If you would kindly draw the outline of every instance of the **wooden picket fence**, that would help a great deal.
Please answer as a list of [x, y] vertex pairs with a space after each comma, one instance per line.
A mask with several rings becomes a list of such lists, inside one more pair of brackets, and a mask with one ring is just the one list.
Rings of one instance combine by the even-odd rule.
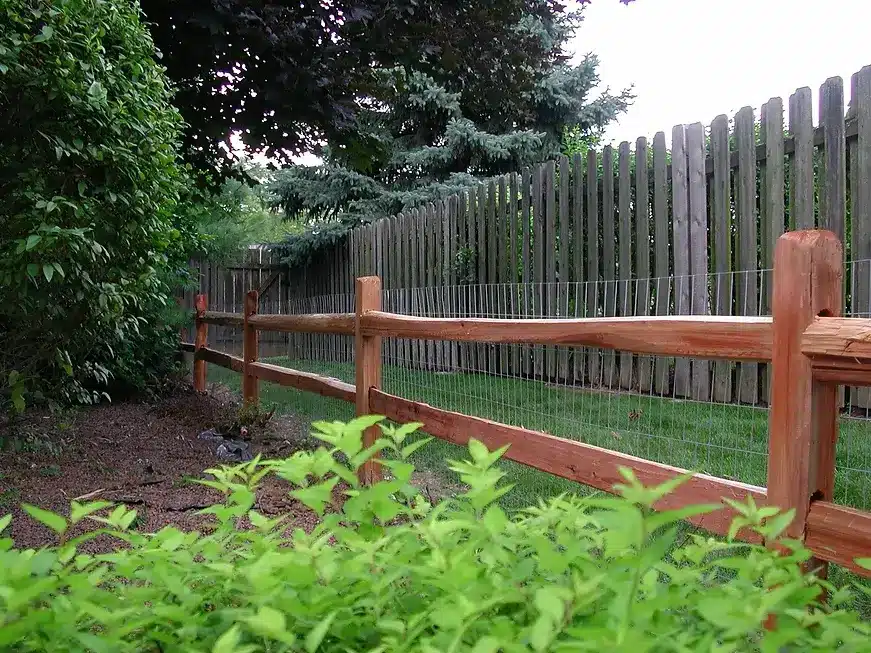
[[[795, 517], [785, 534], [804, 541], [817, 558], [814, 567], [834, 562], [867, 576], [871, 574], [853, 560], [871, 553], [871, 513], [833, 503], [836, 440], [838, 436], [838, 389], [840, 384], [871, 385], [871, 318], [840, 318], [843, 293], [843, 249], [835, 233], [809, 230], [781, 235], [775, 253], [771, 317], [691, 316], [608, 317], [573, 319], [492, 319], [426, 318], [382, 311], [381, 278], [366, 276], [355, 281], [355, 313], [288, 315], [258, 313], [258, 291], [248, 292], [243, 313], [207, 312], [205, 296], [198, 297], [196, 340], [184, 348], [194, 353], [194, 381], [197, 389], [206, 390], [206, 361], [242, 373], [244, 401], [258, 402], [260, 379], [355, 403], [357, 415], [379, 414], [398, 422], [422, 422], [425, 433], [462, 445], [474, 436], [492, 449], [510, 444], [505, 458], [609, 492], [621, 479], [618, 468], [630, 467], [644, 484], [660, 483], [685, 470], [603, 448], [412, 401], [380, 390], [382, 340], [435, 340], [464, 343], [555, 344], [577, 347], [589, 346], [655, 356], [771, 363], [772, 383], [767, 488], [698, 474], [660, 502], [658, 509], [670, 509], [698, 503], [721, 503], [721, 510], [692, 519], [694, 523], [720, 535], [726, 533], [735, 513], [722, 499], [744, 500], [750, 495], [758, 502], [795, 510]], [[309, 333], [354, 337], [356, 384], [259, 362], [258, 333]], [[208, 325], [242, 329], [244, 353], [239, 357], [208, 347]], [[364, 483], [378, 479], [380, 467], [374, 461], [360, 471]], [[377, 433], [372, 428], [364, 435], [369, 446]]]
[[[306, 312], [313, 301], [323, 310], [336, 310], [352, 296], [354, 279], [371, 274], [381, 277], [391, 311], [423, 315], [575, 318], [660, 315], [770, 315], [773, 244], [784, 231], [817, 227], [831, 230], [844, 241], [848, 265], [842, 311], [860, 316], [871, 312], [871, 65], [852, 76], [848, 104], [841, 78], [829, 78], [819, 90], [819, 125], [812, 124], [812, 89], [800, 88], [788, 99], [789, 121], [784, 125], [784, 100], [774, 97], [763, 105], [758, 125], [752, 107], [740, 109], [731, 125], [726, 115], [717, 116], [707, 129], [701, 123], [674, 126], [670, 152], [663, 131], [648, 139], [566, 157], [491, 180], [465, 192], [353, 230], [346, 240], [319, 253], [309, 265], [288, 270], [265, 303], [272, 312]], [[408, 347], [396, 342], [390, 356], [408, 367], [467, 371], [535, 378], [578, 386], [604, 386], [707, 401], [764, 404], [769, 400], [768, 364], [659, 359], [569, 356], [549, 351], [530, 357], [512, 355], [501, 361], [479, 347], [465, 350], [458, 345]], [[239, 310], [243, 274], [204, 264], [202, 289], [221, 310]], [[295, 336], [286, 338], [287, 347], [305, 356], [330, 347], [328, 337]], [[852, 389], [846, 399], [853, 407], [871, 409], [871, 395], [866, 389]]]

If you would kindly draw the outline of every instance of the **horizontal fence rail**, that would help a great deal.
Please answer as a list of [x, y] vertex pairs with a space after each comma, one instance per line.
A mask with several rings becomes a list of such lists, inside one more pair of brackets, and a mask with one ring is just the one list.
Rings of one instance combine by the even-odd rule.
[[535, 319], [521, 320], [474, 318], [427, 318], [374, 311], [362, 315], [361, 328], [364, 333], [391, 337], [458, 341], [586, 346], [656, 355], [767, 361], [771, 360], [771, 318], [722, 317], [702, 316], [559, 319]]
[[[474, 436], [492, 449], [508, 444], [506, 458], [552, 475], [609, 492], [622, 480], [618, 468], [630, 467], [644, 484], [657, 484], [686, 472], [683, 468], [527, 428], [457, 412], [386, 392], [381, 387], [381, 342], [417, 341], [433, 344], [434, 355], [450, 356], [447, 349], [435, 347], [438, 342], [562, 345], [683, 358], [771, 362], [772, 401], [769, 424], [767, 487], [699, 473], [655, 506], [659, 509], [672, 509], [696, 503], [720, 502], [723, 508], [690, 521], [719, 535], [726, 533], [735, 514], [723, 499], [740, 501], [752, 496], [756, 502], [796, 510], [796, 518], [786, 534], [803, 540], [816, 557], [813, 566], [836, 563], [868, 576], [853, 560], [871, 554], [871, 513], [833, 503], [834, 451], [838, 428], [837, 384], [871, 384], [871, 318], [839, 318], [844, 253], [835, 234], [823, 231], [790, 232], [778, 240], [774, 272], [773, 317], [704, 316], [700, 315], [547, 319], [429, 318], [382, 311], [380, 278], [358, 278], [355, 313], [287, 315], [257, 314], [257, 291], [249, 292], [242, 315], [207, 311], [205, 297], [198, 297], [196, 341], [182, 348], [193, 353], [195, 388], [205, 390], [204, 364], [208, 362], [242, 373], [244, 401], [258, 401], [257, 381], [263, 380], [356, 404], [357, 414], [379, 414], [397, 422], [419, 421], [428, 434], [461, 446]], [[274, 331], [352, 336], [357, 383], [258, 361], [258, 333]], [[244, 347], [242, 358], [208, 348], [206, 328], [208, 324], [242, 328]], [[377, 465], [363, 471], [364, 483], [378, 479]], [[370, 446], [377, 434], [367, 431], [366, 444]], [[753, 540], [750, 534], [742, 531], [738, 537]]]

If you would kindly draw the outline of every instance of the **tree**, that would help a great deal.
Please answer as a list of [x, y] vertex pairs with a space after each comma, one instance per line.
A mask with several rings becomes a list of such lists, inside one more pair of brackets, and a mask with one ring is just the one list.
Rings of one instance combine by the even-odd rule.
[[182, 278], [190, 249], [195, 243], [193, 227], [181, 205], [187, 177], [177, 158], [177, 141], [183, 122], [170, 102], [171, 93], [162, 69], [155, 62], [153, 44], [134, 4], [119, 1], [61, 0], [51, 3], [6, 0], [0, 13], [0, 209], [3, 236], [0, 246], [0, 403], [20, 411], [28, 400], [95, 402], [114, 384], [140, 386], [148, 376], [161, 374], [171, 363], [178, 333], [166, 319], [171, 293]]
[[[629, 91], [592, 97], [598, 82], [596, 57], [590, 54], [577, 65], [570, 65], [562, 48], [580, 20], [576, 13], [541, 15], [528, 12], [503, 30], [519, 35], [519, 41], [536, 43], [525, 48], [526, 57], [511, 64], [522, 73], [508, 85], [499, 73], [500, 63], [494, 76], [479, 74], [465, 88], [462, 74], [454, 79], [443, 70], [435, 70], [441, 80], [412, 66], [372, 70], [369, 94], [358, 101], [355, 135], [329, 141], [323, 151], [324, 165], [313, 167], [289, 166], [277, 174], [273, 188], [288, 216], [316, 224], [304, 237], [294, 237], [290, 243], [291, 260], [296, 262], [321, 245], [336, 241], [351, 227], [453, 194], [486, 178], [537, 163], [559, 154], [565, 132], [569, 131], [574, 139], [596, 140], [606, 125], [628, 106], [632, 96]], [[324, 229], [322, 222], [340, 222], [344, 227]]]
[[526, 129], [539, 122], [539, 116], [528, 113], [527, 98], [547, 67], [564, 62], [566, 56], [547, 42], [551, 37], [563, 41], [560, 30], [569, 29], [577, 14], [566, 11], [565, 3], [557, 0], [458, 0], [422, 4], [414, 0], [304, 0], [300, 2], [233, 0], [143, 0], [143, 7], [169, 76], [178, 88], [175, 101], [187, 123], [184, 142], [188, 158], [202, 168], [220, 167], [225, 173], [233, 167], [223, 148], [232, 132], [239, 132], [248, 148], [265, 148], [280, 160], [288, 154], [319, 152], [326, 142], [357, 147], [359, 97], [370, 97], [377, 91], [371, 70], [399, 67], [428, 75], [438, 84], [463, 91], [464, 115], [482, 128], [502, 132], [510, 126]]

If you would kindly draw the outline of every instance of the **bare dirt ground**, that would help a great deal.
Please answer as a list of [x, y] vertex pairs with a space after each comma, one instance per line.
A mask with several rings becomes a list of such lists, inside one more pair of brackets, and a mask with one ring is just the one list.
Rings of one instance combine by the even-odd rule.
[[[20, 510], [23, 502], [68, 515], [70, 500], [104, 500], [123, 503], [139, 511], [133, 527], [151, 533], [170, 523], [185, 530], [207, 528], [209, 517], [196, 514], [198, 510], [221, 501], [221, 494], [191, 481], [202, 477], [206, 468], [220, 466], [214, 442], [197, 438], [202, 431], [232, 422], [238, 414], [238, 405], [232, 393], [218, 389], [207, 395], [195, 393], [190, 386], [181, 385], [167, 397], [153, 402], [109, 404], [60, 415], [32, 415], [15, 427], [15, 433], [0, 432], [6, 446], [0, 453], [0, 515], [13, 513], [11, 535], [17, 547], [37, 547], [57, 542], [53, 533]], [[312, 447], [308, 424], [288, 416], [272, 418], [263, 428], [249, 429], [250, 453], [262, 453], [267, 457], [286, 457], [298, 449]], [[265, 482], [258, 493], [257, 510], [266, 515], [290, 514], [292, 526], [310, 529], [317, 523], [317, 516], [287, 495], [287, 486], [275, 480]], [[109, 538], [97, 539], [83, 547], [95, 553], [116, 546]], [[77, 527], [77, 531], [97, 527], [87, 520]]]

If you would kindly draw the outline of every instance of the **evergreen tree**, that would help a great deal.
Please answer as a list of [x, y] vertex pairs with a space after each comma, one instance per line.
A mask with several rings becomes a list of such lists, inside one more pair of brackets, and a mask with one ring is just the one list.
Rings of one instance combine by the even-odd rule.
[[[334, 242], [351, 228], [455, 193], [493, 175], [514, 171], [558, 155], [565, 131], [570, 130], [574, 138], [593, 140], [631, 103], [631, 92], [593, 94], [598, 82], [596, 55], [588, 55], [577, 65], [570, 64], [563, 48], [580, 21], [577, 13], [558, 12], [545, 15], [528, 11], [511, 28], [522, 40], [534, 38], [538, 47], [525, 47], [525, 60], [514, 63], [520, 72], [508, 86], [502, 70], [490, 76], [479, 74], [474, 85], [464, 87], [460, 79], [430, 74], [405, 65], [373, 71], [369, 94], [358, 101], [354, 134], [327, 143], [319, 166], [292, 165], [278, 172], [271, 187], [288, 218], [301, 220], [311, 226], [305, 234], [290, 239], [291, 261], [299, 261], [323, 244]], [[542, 3], [529, 3], [540, 11]]]

